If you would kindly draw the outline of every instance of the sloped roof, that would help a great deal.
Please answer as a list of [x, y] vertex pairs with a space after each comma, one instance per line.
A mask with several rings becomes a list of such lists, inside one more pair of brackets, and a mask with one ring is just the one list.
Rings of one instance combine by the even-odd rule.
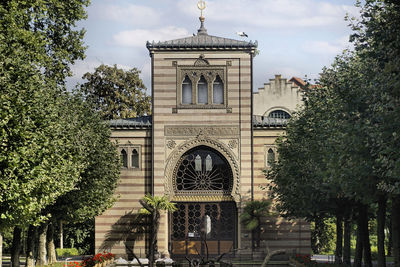
[[197, 34], [189, 37], [166, 41], [160, 42], [151, 42], [147, 41], [146, 46], [150, 51], [159, 50], [200, 50], [248, 50], [250, 51], [255, 50], [258, 44], [257, 41], [253, 42], [241, 41], [233, 39], [226, 38], [208, 35], [207, 31], [204, 26], [204, 17], [200, 17], [201, 26], [200, 27]]
[[[152, 125], [152, 116], [142, 116], [142, 117], [122, 119], [110, 120], [109, 123], [110, 127], [114, 129], [151, 129]], [[277, 127], [279, 128], [286, 127], [288, 119], [272, 118], [264, 116], [253, 115], [253, 126], [256, 128], [268, 128]]]
[[122, 119], [110, 120], [109, 123], [110, 127], [116, 129], [150, 129], [152, 125], [152, 116], [140, 116], [142, 117], [130, 118]]
[[206, 49], [212, 49], [246, 50], [251, 50], [257, 48], [257, 41], [253, 42], [242, 41], [226, 38], [214, 36], [206, 34], [202, 34], [184, 38], [161, 42], [147, 42], [146, 46], [150, 51], [155, 50], [175, 50]]
[[302, 79], [298, 77], [293, 77], [288, 81], [294, 82], [297, 86], [301, 86], [299, 87], [306, 85], [306, 82]]

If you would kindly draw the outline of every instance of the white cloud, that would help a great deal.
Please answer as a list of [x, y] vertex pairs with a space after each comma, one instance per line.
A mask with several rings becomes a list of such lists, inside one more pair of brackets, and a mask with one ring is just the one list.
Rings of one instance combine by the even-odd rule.
[[161, 28], [152, 30], [146, 29], [141, 29], [126, 31], [122, 31], [116, 34], [112, 37], [113, 43], [120, 46], [135, 47], [143, 47], [146, 41], [150, 41], [154, 40], [158, 41], [169, 40], [186, 37], [189, 36], [189, 32], [183, 28], [172, 26], [169, 26]]
[[96, 5], [94, 13], [98, 19], [104, 19], [112, 21], [132, 25], [130, 24], [139, 25], [155, 25], [159, 23], [160, 18], [161, 14], [155, 9], [145, 6], [131, 4], [125, 5], [106, 4]]
[[343, 36], [343, 37], [337, 40], [332, 42], [324, 41], [309, 41], [305, 43], [302, 47], [303, 51], [313, 54], [334, 55], [340, 54], [344, 49], [351, 47], [351, 45], [348, 40], [349, 40], [349, 36]]
[[[313, 27], [336, 26], [337, 23], [343, 24], [346, 11], [353, 15], [357, 15], [357, 9], [351, 6], [343, 5], [336, 5], [329, 2], [318, 2], [314, 0], [256, 0], [215, 0], [213, 1], [208, 1], [208, 5], [205, 11], [205, 15], [206, 19], [218, 21], [228, 21], [235, 22], [239, 24], [271, 28], [284, 27]], [[181, 0], [178, 4], [182, 11], [190, 12], [192, 16], [198, 15], [199, 11], [195, 6], [191, 6], [187, 11], [187, 4], [185, 5], [186, 0]]]

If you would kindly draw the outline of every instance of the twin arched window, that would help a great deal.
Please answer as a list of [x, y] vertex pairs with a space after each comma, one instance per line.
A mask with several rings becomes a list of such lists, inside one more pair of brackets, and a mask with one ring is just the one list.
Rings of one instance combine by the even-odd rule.
[[[186, 75], [182, 83], [181, 100], [181, 104], [197, 104], [201, 105], [210, 104], [214, 104], [219, 105], [224, 104], [224, 85], [222, 80], [218, 74], [210, 87], [208, 83], [202, 74], [195, 87], [194, 88], [191, 79]], [[194, 94], [196, 96], [194, 100], [193, 98]], [[210, 100], [209, 96], [213, 96]]]
[[[140, 148], [138, 147], [132, 147], [134, 148], [129, 147], [125, 147], [120, 150], [120, 161], [123, 168], [128, 168], [139, 169], [140, 167]], [[129, 158], [130, 156], [130, 161], [128, 160]]]

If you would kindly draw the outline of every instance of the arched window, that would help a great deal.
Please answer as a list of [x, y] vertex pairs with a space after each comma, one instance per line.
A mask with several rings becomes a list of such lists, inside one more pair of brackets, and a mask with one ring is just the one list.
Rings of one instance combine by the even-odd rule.
[[138, 149], [133, 149], [132, 152], [131, 159], [132, 168], [139, 168], [139, 154], [137, 150]]
[[192, 83], [188, 76], [186, 76], [182, 84], [182, 104], [192, 104]]
[[217, 76], [213, 84], [213, 104], [223, 104], [224, 102], [224, 92], [223, 83], [220, 77], [218, 76]]
[[269, 113], [268, 117], [272, 118], [289, 119], [291, 117], [290, 114], [285, 111], [281, 110], [276, 110]]
[[184, 154], [178, 162], [174, 172], [175, 176], [174, 187], [177, 192], [198, 191], [214, 192], [217, 191], [229, 194], [231, 193], [233, 185], [233, 174], [230, 166], [227, 160], [217, 151], [206, 146], [200, 146], [190, 150]]
[[122, 167], [127, 168], [128, 166], [128, 159], [127, 152], [124, 150], [126, 149], [122, 149], [120, 154], [120, 158], [122, 165]]
[[198, 83], [198, 90], [197, 92], [198, 104], [208, 104], [208, 84], [204, 77], [205, 76], [201, 76], [201, 78]]
[[272, 148], [270, 148], [267, 153], [267, 166], [269, 167], [273, 166], [272, 165], [275, 161], [275, 154]]

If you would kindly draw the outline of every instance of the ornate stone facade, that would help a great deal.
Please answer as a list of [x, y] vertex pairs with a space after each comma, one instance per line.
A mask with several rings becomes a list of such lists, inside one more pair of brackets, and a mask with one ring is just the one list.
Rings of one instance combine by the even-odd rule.
[[[158, 196], [166, 195], [180, 207], [179, 214], [162, 214], [158, 236], [158, 251], [169, 251], [173, 257], [178, 258], [204, 249], [197, 232], [204, 217], [208, 216], [214, 226], [220, 228], [210, 240], [211, 254], [217, 255], [234, 250], [251, 246], [251, 235], [241, 224], [239, 218], [245, 203], [254, 199], [268, 198], [268, 192], [260, 187], [267, 185], [263, 172], [266, 167], [266, 147], [273, 148], [275, 139], [284, 133], [284, 125], [281, 120], [253, 120], [253, 111], [258, 109], [268, 111], [271, 107], [265, 106], [263, 101], [255, 100], [264, 93], [253, 94], [252, 81], [253, 57], [257, 44], [207, 35], [205, 28], [196, 36], [159, 43], [147, 43], [152, 60], [152, 117], [111, 121], [112, 139], [123, 147], [135, 146], [139, 148], [140, 169], [126, 168], [121, 170], [121, 182], [116, 193], [120, 196], [112, 208], [96, 218], [96, 250], [102, 250], [107, 242], [107, 237], [114, 238], [112, 234], [113, 229], [119, 229], [132, 219], [141, 207], [138, 200], [148, 193]], [[267, 239], [270, 249], [285, 249], [308, 253], [310, 249], [310, 237], [309, 224], [300, 221], [288, 222], [278, 217], [272, 217], [262, 223], [265, 229], [262, 238]], [[200, 76], [207, 81], [208, 101], [202, 104], [196, 97]], [[182, 90], [185, 77], [189, 78], [192, 88], [191, 103], [182, 101]], [[223, 89], [222, 103], [217, 104], [212, 97], [215, 89], [213, 84], [217, 77]], [[285, 93], [290, 89], [297, 102], [298, 88], [279, 77], [275, 79], [276, 85], [285, 83]], [[113, 241], [112, 252], [122, 256], [127, 255], [126, 244]], [[135, 253], [140, 257], [144, 257], [147, 247], [144, 239], [135, 243]], [[278, 97], [273, 105], [285, 107], [285, 103], [280, 104]], [[223, 232], [223, 227], [226, 223], [230, 226], [229, 231]], [[189, 183], [195, 183], [195, 189], [190, 189]], [[293, 107], [289, 105], [288, 112], [292, 111]]]

